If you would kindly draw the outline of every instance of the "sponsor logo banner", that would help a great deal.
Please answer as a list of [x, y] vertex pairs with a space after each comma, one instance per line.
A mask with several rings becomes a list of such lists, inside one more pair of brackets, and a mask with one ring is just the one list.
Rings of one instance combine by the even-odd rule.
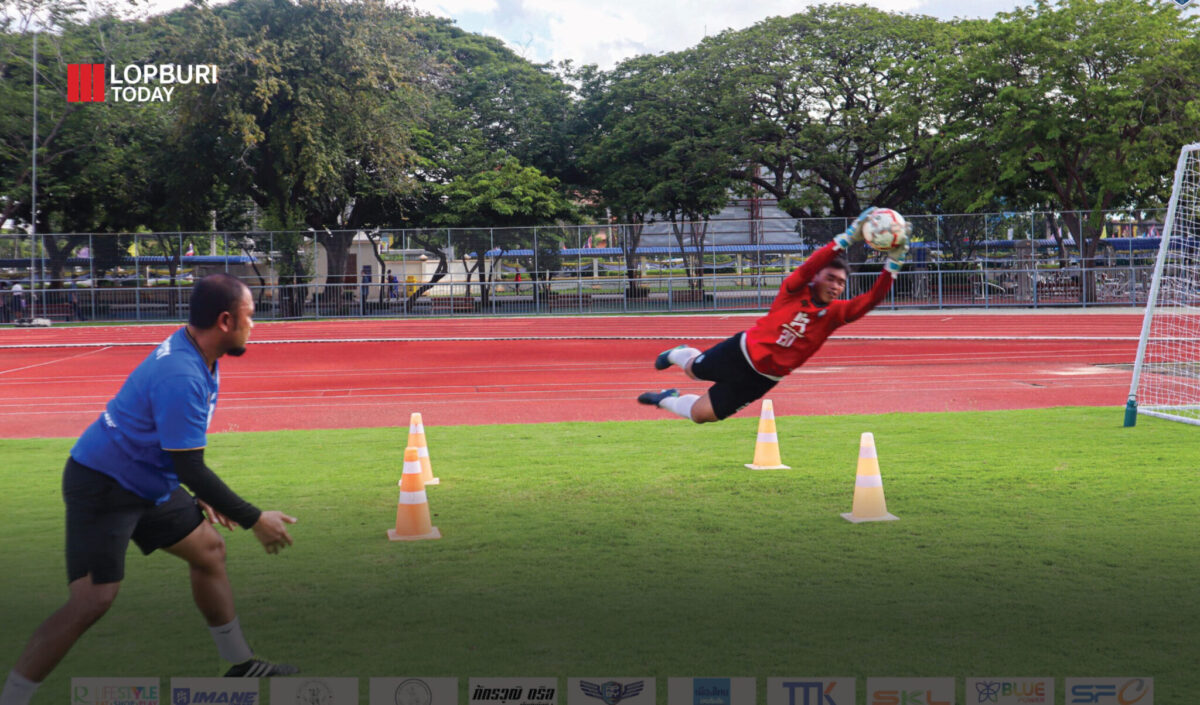
[[358, 705], [358, 679], [353, 677], [322, 678], [316, 677], [275, 677], [269, 679], [270, 689], [270, 705]]
[[254, 678], [244, 679], [222, 678], [172, 678], [170, 682], [170, 705], [262, 705], [259, 696], [259, 680]]
[[767, 705], [855, 705], [857, 701], [856, 681], [854, 677], [795, 677], [791, 678], [767, 678]]
[[656, 705], [656, 679], [647, 677], [590, 677], [588, 678], [569, 678], [567, 705], [617, 705], [621, 703], [625, 705]]
[[957, 705], [955, 699], [956, 693], [955, 680], [952, 676], [942, 678], [867, 678], [867, 705]]
[[156, 678], [71, 678], [71, 705], [160, 705], [160, 680]]
[[695, 678], [668, 678], [668, 705], [756, 705], [756, 679], [752, 677], [720, 678], [699, 677]]
[[459, 682], [458, 678], [448, 677], [400, 677], [378, 678], [369, 678], [369, 705], [458, 705], [459, 694], [458, 690]]
[[469, 705], [557, 705], [557, 694], [558, 680], [555, 676], [544, 678], [473, 678], [469, 679], [468, 698]]
[[1066, 705], [1154, 705], [1154, 687], [1153, 678], [1145, 677], [1107, 677], [1105, 678], [1066, 678], [1064, 685]]
[[989, 678], [967, 678], [964, 697], [966, 705], [1051, 705], [1055, 703], [1054, 678], [1041, 678], [991, 677]]

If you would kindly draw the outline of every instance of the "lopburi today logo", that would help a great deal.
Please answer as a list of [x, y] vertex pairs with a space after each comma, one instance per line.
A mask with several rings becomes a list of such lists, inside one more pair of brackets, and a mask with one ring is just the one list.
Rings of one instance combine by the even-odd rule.
[[218, 82], [218, 66], [210, 64], [131, 64], [120, 66], [113, 64], [68, 64], [67, 96], [68, 102], [104, 102], [111, 95], [113, 102], [135, 103], [158, 102], [169, 102], [180, 85], [210, 85]]

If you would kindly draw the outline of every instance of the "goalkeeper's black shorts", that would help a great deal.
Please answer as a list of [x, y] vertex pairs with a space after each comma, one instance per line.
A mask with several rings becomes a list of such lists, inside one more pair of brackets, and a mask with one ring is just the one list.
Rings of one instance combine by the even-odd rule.
[[125, 489], [112, 477], [83, 465], [69, 458], [64, 469], [62, 487], [66, 511], [66, 560], [69, 583], [90, 573], [94, 584], [118, 582], [123, 579], [125, 555], [131, 539], [144, 554], [174, 545], [185, 538], [205, 519], [194, 499], [182, 487], [178, 488], [162, 503], [156, 504]]
[[761, 375], [751, 366], [742, 350], [742, 338], [745, 333], [739, 333], [706, 350], [692, 362], [691, 372], [698, 378], [716, 383], [709, 388], [709, 396], [717, 419], [725, 419], [763, 396], [779, 382]]

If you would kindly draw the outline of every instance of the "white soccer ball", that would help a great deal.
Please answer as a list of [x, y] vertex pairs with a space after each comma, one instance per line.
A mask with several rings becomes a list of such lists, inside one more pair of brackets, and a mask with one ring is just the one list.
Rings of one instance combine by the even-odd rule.
[[877, 251], [886, 252], [902, 244], [907, 239], [908, 227], [905, 220], [901, 214], [891, 209], [879, 208], [872, 212], [862, 226], [862, 234], [866, 244]]

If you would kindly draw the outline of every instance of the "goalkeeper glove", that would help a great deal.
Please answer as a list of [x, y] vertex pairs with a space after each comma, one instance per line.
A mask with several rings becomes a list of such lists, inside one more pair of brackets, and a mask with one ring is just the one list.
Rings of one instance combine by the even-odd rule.
[[860, 214], [847, 229], [846, 231], [835, 236], [833, 239], [839, 249], [846, 252], [852, 244], [863, 242], [862, 225], [876, 208], [874, 207], [869, 207]]
[[902, 239], [901, 243], [887, 251], [887, 256], [884, 267], [894, 277], [898, 275], [906, 258], [910, 246], [907, 234]]

